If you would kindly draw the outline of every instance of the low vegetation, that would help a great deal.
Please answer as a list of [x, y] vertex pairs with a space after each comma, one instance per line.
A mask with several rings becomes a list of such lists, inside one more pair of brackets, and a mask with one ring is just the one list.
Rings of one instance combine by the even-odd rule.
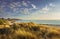
[[8, 20], [4, 19], [5, 18], [0, 18], [0, 25], [8, 24]]
[[60, 29], [50, 27], [46, 25], [42, 25], [36, 24], [32, 22], [28, 23], [15, 23], [11, 25], [7, 25], [10, 27], [5, 27], [7, 24], [5, 26], [4, 23], [7, 23], [3, 21], [5, 20], [0, 20], [0, 25], [4, 25], [4, 27], [5, 28], [0, 28], [0, 39], [60, 39]]

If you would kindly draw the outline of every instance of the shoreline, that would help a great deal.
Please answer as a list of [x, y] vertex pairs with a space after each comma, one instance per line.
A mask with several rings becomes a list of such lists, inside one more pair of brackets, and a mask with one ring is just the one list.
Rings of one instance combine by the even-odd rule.
[[[59, 24], [49, 24], [39, 23], [31, 22], [33, 23], [41, 25], [45, 25], [54, 26], [60, 26]], [[31, 23], [29, 22], [14, 22], [17, 23]]]

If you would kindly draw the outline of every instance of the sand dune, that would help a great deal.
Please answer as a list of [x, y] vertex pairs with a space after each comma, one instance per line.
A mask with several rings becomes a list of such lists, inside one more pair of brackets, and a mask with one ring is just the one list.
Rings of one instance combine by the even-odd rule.
[[0, 39], [60, 39], [60, 29], [58, 29], [53, 27], [47, 26], [49, 25], [38, 24], [31, 22], [27, 23], [15, 23], [12, 25], [8, 25], [9, 27], [0, 28]]

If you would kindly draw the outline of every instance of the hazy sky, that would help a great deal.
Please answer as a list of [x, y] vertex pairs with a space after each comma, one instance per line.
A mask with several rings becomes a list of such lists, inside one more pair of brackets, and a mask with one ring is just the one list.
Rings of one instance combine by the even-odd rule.
[[60, 0], [0, 0], [0, 17], [11, 18], [20, 18], [25, 19], [38, 20], [59, 20], [60, 18]]

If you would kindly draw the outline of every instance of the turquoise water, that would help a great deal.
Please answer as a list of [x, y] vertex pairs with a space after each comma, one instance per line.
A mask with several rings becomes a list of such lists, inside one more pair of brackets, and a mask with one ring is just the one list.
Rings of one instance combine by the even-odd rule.
[[49, 24], [60, 25], [60, 20], [19, 20], [15, 22], [32, 22], [40, 24]]

